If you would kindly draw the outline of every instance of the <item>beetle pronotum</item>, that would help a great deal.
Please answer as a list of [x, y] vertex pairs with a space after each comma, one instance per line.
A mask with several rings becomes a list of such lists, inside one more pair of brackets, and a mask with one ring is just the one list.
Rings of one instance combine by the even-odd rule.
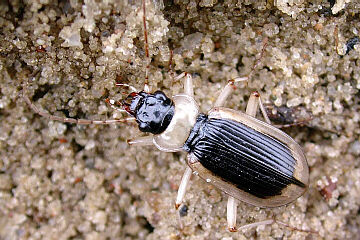
[[[221, 92], [214, 104], [213, 108], [206, 114], [200, 113], [198, 104], [194, 99], [193, 83], [191, 75], [185, 72], [176, 77], [175, 80], [185, 78], [184, 93], [169, 98], [161, 91], [150, 92], [150, 88], [148, 84], [148, 65], [146, 69], [145, 84], [144, 90], [139, 92], [134, 90], [121, 104], [122, 108], [117, 108], [114, 101], [110, 100], [108, 102], [113, 108], [128, 113], [130, 118], [106, 120], [93, 120], [66, 118], [59, 117], [39, 110], [31, 101], [27, 94], [27, 83], [24, 84], [23, 95], [25, 101], [33, 111], [52, 120], [81, 124], [108, 124], [129, 121], [136, 121], [141, 132], [151, 133], [152, 135], [127, 141], [131, 145], [143, 146], [148, 145], [155, 145], [159, 150], [169, 152], [183, 151], [187, 152], [187, 166], [179, 187], [175, 205], [177, 209], [182, 203], [191, 174], [195, 173], [224, 192], [228, 195], [227, 212], [228, 227], [230, 231], [236, 231], [237, 200], [240, 200], [259, 207], [276, 207], [290, 203], [302, 195], [307, 189], [309, 178], [309, 171], [306, 159], [299, 145], [290, 137], [278, 129], [272, 126], [268, 118], [258, 92], [252, 92], [245, 113], [238, 112], [224, 107], [227, 99], [233, 91], [235, 82], [248, 81], [250, 76], [237, 78], [230, 80]], [[143, 1], [143, 19], [146, 57], [149, 58], [146, 24], [146, 14], [145, 1]], [[260, 108], [266, 122], [261, 121], [255, 118], [258, 108]], [[274, 219], [247, 225], [243, 227], [273, 223]], [[255, 62], [251, 74], [257, 64]]]

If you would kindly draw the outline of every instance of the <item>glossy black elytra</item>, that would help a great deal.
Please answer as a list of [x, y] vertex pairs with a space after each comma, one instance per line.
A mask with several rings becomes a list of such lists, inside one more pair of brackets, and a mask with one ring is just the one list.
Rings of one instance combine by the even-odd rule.
[[204, 167], [224, 180], [233, 184], [238, 188], [255, 196], [264, 199], [279, 195], [289, 184], [294, 184], [302, 188], [306, 187], [304, 183], [296, 179], [293, 175], [296, 161], [293, 157], [290, 150], [287, 146], [275, 139], [259, 132], [241, 123], [227, 119], [209, 119], [207, 115], [203, 114], [199, 114], [196, 123], [184, 145], [184, 150], [196, 157]]

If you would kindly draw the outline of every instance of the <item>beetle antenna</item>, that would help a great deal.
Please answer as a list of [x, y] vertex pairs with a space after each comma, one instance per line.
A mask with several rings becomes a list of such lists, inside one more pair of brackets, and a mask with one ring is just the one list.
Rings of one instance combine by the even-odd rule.
[[173, 74], [173, 50], [172, 49], [168, 50], [170, 51], [169, 62], [168, 67], [170, 74], [174, 75]]
[[174, 75], [173, 66], [173, 51], [171, 48], [170, 50], [169, 63], [168, 68], [168, 72], [172, 80], [172, 83], [174, 83], [174, 79], [175, 79]]
[[150, 92], [149, 82], [148, 80], [148, 76], [150, 65], [151, 59], [150, 61], [149, 52], [148, 35], [146, 21], [146, 6], [145, 1], [147, 0], [142, 0], [143, 10], [143, 27], [145, 43], [144, 43], [146, 58], [147, 66], [146, 64], [145, 78], [144, 91], [146, 92]]
[[134, 117], [125, 118], [121, 119], [117, 119], [97, 120], [81, 119], [62, 117], [51, 114], [39, 109], [30, 99], [28, 96], [28, 81], [25, 81], [23, 84], [22, 96], [24, 100], [33, 111], [41, 116], [42, 116], [51, 120], [64, 122], [67, 123], [71, 123], [83, 125], [96, 124], [110, 124], [122, 122], [123, 123], [134, 121], [136, 121]]
[[267, 37], [263, 39], [262, 44], [263, 42], [263, 47], [259, 58], [256, 59], [250, 72], [248, 76], [248, 79], [251, 79], [251, 77], [255, 70], [258, 65], [260, 64], [265, 52], [268, 42], [268, 38]]

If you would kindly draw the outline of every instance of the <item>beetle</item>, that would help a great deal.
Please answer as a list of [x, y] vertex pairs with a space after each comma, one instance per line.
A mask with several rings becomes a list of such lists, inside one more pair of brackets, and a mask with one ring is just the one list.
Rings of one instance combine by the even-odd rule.
[[[193, 97], [192, 78], [190, 74], [182, 73], [177, 78], [185, 77], [184, 93], [169, 98], [161, 90], [151, 93], [144, 91], [130, 93], [122, 103], [124, 110], [134, 118], [106, 120], [99, 121], [58, 117], [41, 111], [32, 103], [27, 95], [23, 95], [26, 102], [37, 113], [52, 120], [58, 120], [66, 122], [82, 124], [107, 124], [117, 122], [134, 121], [138, 124], [139, 130], [153, 135], [127, 141], [131, 145], [155, 145], [160, 151], [171, 152], [184, 151], [188, 153], [187, 158], [187, 167], [180, 183], [175, 205], [177, 209], [181, 205], [191, 174], [194, 173], [229, 195], [227, 210], [228, 227], [231, 232], [236, 231], [236, 213], [237, 199], [259, 207], [276, 207], [290, 203], [302, 195], [307, 189], [309, 178], [309, 171], [306, 158], [300, 147], [292, 138], [270, 124], [258, 92], [252, 92], [245, 113], [222, 107], [231, 93], [235, 82], [248, 80], [247, 76], [229, 81], [220, 94], [213, 108], [206, 114], [199, 112], [199, 106]], [[267, 123], [254, 118], [259, 107]]]
[[[184, 86], [184, 93], [176, 95], [170, 98], [161, 91], [151, 92], [148, 83], [148, 76], [146, 71], [144, 90], [140, 91], [135, 90], [119, 103], [121, 108], [116, 107], [115, 101], [111, 100], [107, 101], [113, 108], [128, 113], [131, 117], [122, 119], [102, 120], [93, 120], [66, 118], [59, 117], [39, 110], [31, 101], [27, 94], [27, 82], [23, 86], [23, 98], [33, 111], [52, 120], [81, 124], [109, 124], [118, 122], [135, 121], [138, 125], [140, 131], [151, 135], [127, 141], [129, 144], [138, 146], [155, 145], [160, 151], [171, 152], [183, 151], [187, 153], [187, 166], [179, 187], [175, 203], [176, 209], [180, 206], [184, 198], [187, 186], [193, 173], [224, 192], [228, 195], [227, 212], [228, 229], [232, 232], [236, 232], [236, 213], [238, 200], [260, 207], [275, 207], [287, 204], [297, 199], [306, 191], [309, 183], [309, 170], [306, 158], [300, 146], [289, 136], [275, 127], [271, 124], [258, 92], [252, 92], [245, 113], [223, 107], [233, 91], [235, 83], [248, 81], [250, 76], [236, 78], [228, 81], [215, 102], [213, 107], [208, 113], [200, 113], [198, 104], [194, 99], [193, 81], [191, 74], [184, 72], [173, 80], [185, 79]], [[145, 1], [143, 1], [144, 29], [146, 57], [149, 58], [146, 26]], [[259, 107], [266, 122], [259, 120], [255, 118]], [[268, 220], [261, 224], [269, 224]]]
[[268, 123], [259, 120], [255, 118], [258, 107], [262, 110], [263, 116], [267, 119], [258, 91], [252, 93], [245, 113], [222, 107], [233, 90], [233, 82], [247, 80], [247, 78], [239, 78], [229, 82], [219, 96], [213, 108], [206, 114], [199, 112], [199, 107], [193, 97], [193, 90], [189, 87], [192, 83], [191, 75], [185, 73], [179, 76], [186, 78], [184, 94], [174, 95], [171, 100], [161, 90], [151, 94], [144, 92], [130, 94], [131, 103], [125, 103], [127, 111], [134, 116], [139, 126], [140, 131], [151, 133], [155, 135], [129, 141], [129, 145], [155, 145], [159, 150], [168, 152], [187, 151], [187, 167], [180, 183], [175, 205], [177, 209], [181, 205], [191, 174], [194, 173], [229, 195], [227, 210], [228, 226], [230, 231], [236, 231], [236, 213], [237, 199], [259, 207], [276, 207], [290, 203], [302, 195], [307, 189], [309, 178], [309, 171], [306, 158], [298, 144], [286, 134]]

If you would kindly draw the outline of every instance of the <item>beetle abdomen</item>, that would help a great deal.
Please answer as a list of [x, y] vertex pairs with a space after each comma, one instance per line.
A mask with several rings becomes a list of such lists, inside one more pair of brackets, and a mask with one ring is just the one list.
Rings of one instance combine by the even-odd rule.
[[240, 189], [259, 198], [265, 199], [274, 196], [281, 195], [281, 191], [289, 185], [294, 184], [305, 189], [305, 184], [293, 177], [294, 169], [296, 162], [290, 150], [285, 144], [274, 138], [264, 134], [234, 120], [209, 118], [205, 115], [201, 114], [184, 146], [184, 150], [194, 155], [204, 167], [227, 182], [231, 183]]

